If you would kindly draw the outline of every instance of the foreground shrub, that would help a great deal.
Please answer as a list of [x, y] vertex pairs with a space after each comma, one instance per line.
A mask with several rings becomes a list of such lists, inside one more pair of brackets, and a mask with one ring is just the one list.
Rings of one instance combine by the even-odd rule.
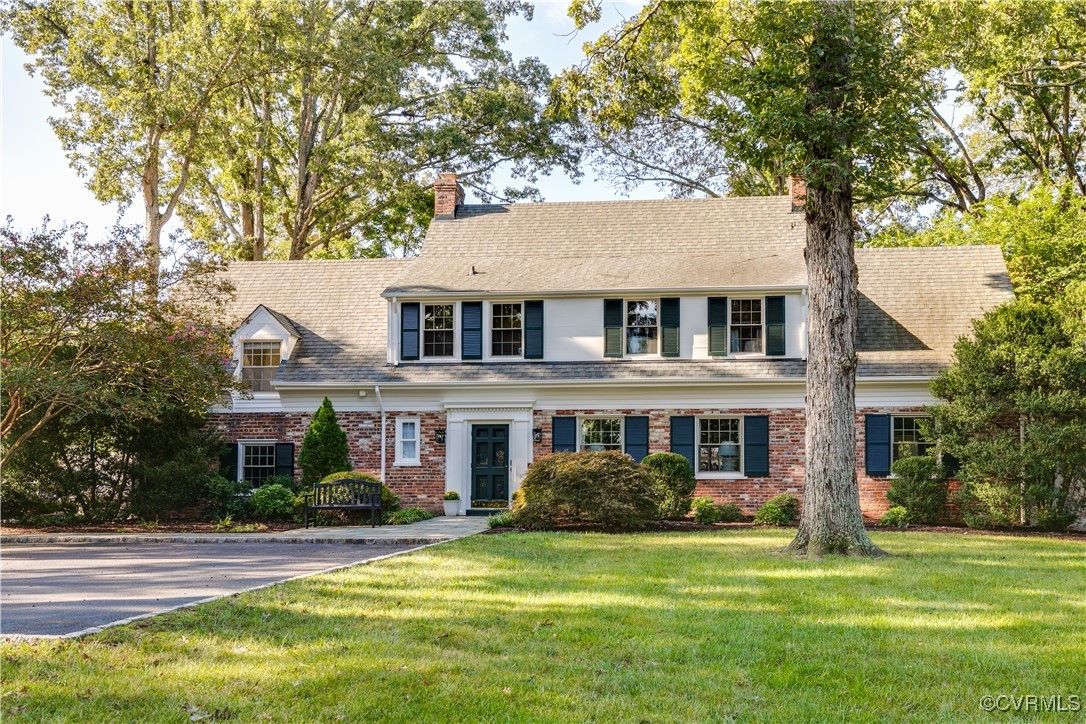
[[798, 520], [800, 515], [801, 505], [800, 501], [795, 495], [784, 493], [769, 499], [766, 503], [779, 507], [786, 518], [785, 524], [792, 523]]
[[729, 523], [742, 521], [744, 518], [743, 512], [739, 506], [735, 504], [726, 504], [719, 506], [720, 518], [721, 522]]
[[693, 499], [692, 506], [695, 522], [702, 524], [712, 524], [721, 521], [721, 510], [710, 497], [699, 497]]
[[1020, 510], [1024, 499], [1016, 489], [1002, 484], [982, 482], [980, 483], [967, 483], [958, 493], [957, 500], [962, 513], [962, 518], [968, 527], [978, 529], [988, 529], [1010, 527], [1020, 525]]
[[793, 520], [782, 506], [774, 502], [769, 501], [760, 508], [755, 515], [753, 522], [757, 525], [780, 526], [786, 525]]
[[892, 470], [896, 478], [892, 480], [886, 496], [891, 506], [906, 508], [913, 523], [934, 524], [944, 517], [948, 491], [948, 480], [946, 472], [934, 457], [927, 455], [901, 458], [893, 463]]
[[697, 483], [688, 460], [683, 456], [675, 453], [663, 452], [649, 455], [642, 460], [642, 464], [650, 470], [658, 506], [658, 516], [663, 519], [681, 519], [689, 513], [692, 502], [692, 496]]
[[412, 507], [387, 513], [384, 518], [385, 523], [392, 525], [405, 525], [431, 519], [435, 517], [433, 514], [423, 509], [415, 507]]
[[532, 464], [521, 486], [523, 505], [515, 510], [517, 525], [534, 529], [550, 528], [562, 523], [595, 523], [610, 528], [627, 528], [638, 527], [658, 514], [652, 478], [647, 469], [619, 451], [556, 453]]
[[249, 503], [253, 515], [258, 518], [272, 520], [282, 520], [289, 519], [295, 511], [295, 494], [285, 486], [277, 484], [266, 484], [253, 491]]
[[511, 528], [515, 527], [516, 523], [514, 514], [511, 512], [506, 512], [495, 515], [489, 517], [488, 522], [488, 527], [492, 529], [503, 528]]
[[907, 528], [910, 522], [910, 513], [905, 507], [899, 506], [891, 507], [880, 519], [880, 526], [887, 527], [894, 527], [902, 529]]
[[249, 511], [249, 494], [251, 489], [249, 483], [242, 481], [232, 481], [221, 476], [215, 475], [208, 478], [206, 485], [206, 497], [207, 507], [205, 512], [211, 519], [219, 519], [228, 517], [236, 519], [245, 517]]
[[290, 490], [295, 493], [301, 492], [303, 488], [300, 481], [291, 476], [283, 475], [273, 475], [264, 480], [262, 487], [270, 485], [280, 485]]

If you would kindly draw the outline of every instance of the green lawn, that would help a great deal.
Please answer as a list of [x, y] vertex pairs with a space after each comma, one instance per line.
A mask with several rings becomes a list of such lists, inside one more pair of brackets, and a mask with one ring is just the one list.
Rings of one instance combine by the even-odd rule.
[[1086, 696], [1086, 544], [1045, 538], [880, 533], [875, 541], [896, 556], [885, 559], [797, 560], [770, 552], [788, 541], [789, 531], [747, 531], [633, 535], [513, 534], [478, 536], [369, 565], [225, 600], [75, 642], [3, 645], [3, 715], [35, 719], [189, 721], [190, 712], [249, 720], [703, 720], [960, 720], [982, 718], [981, 696], [1007, 694]]

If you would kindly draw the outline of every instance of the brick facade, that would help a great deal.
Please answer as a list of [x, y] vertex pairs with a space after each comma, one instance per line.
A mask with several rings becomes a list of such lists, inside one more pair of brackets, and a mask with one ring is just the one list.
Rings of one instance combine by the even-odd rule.
[[[635, 408], [536, 410], [533, 415], [533, 427], [542, 429], [542, 440], [533, 444], [534, 460], [550, 454], [552, 445], [552, 417], [584, 415], [647, 416], [649, 420], [649, 453], [670, 451], [670, 417], [677, 415], [766, 415], [769, 419], [770, 476], [699, 480], [695, 494], [709, 496], [721, 503], [735, 503], [750, 514], [770, 498], [781, 493], [790, 493], [802, 497], [804, 478], [804, 411], [799, 408], [775, 408], [737, 407], [733, 408], [690, 408], [656, 409]], [[446, 426], [445, 414], [441, 412], [390, 412], [387, 419], [386, 440], [386, 484], [403, 499], [403, 504], [439, 512], [445, 487], [445, 447], [435, 443], [435, 431]], [[264, 439], [295, 443], [296, 458], [311, 417], [310, 413], [221, 413], [212, 416], [211, 426], [227, 440]], [[353, 468], [378, 476], [380, 472], [380, 414], [371, 412], [343, 412], [336, 415], [347, 434]], [[856, 461], [861, 509], [867, 518], [878, 518], [889, 508], [885, 496], [891, 482], [886, 477], [867, 477], [865, 469], [865, 434], [864, 415], [881, 413], [898, 414], [919, 414], [923, 408], [860, 408], [856, 415], [857, 433]], [[395, 419], [400, 416], [419, 418], [421, 464], [416, 466], [395, 466]]]
[[[436, 429], [445, 427], [445, 414], [436, 412], [388, 412], [386, 431], [386, 484], [400, 497], [404, 506], [418, 506], [437, 513], [442, 507], [441, 501], [445, 488], [445, 447], [434, 443]], [[305, 432], [312, 417], [310, 413], [277, 413], [219, 413], [211, 416], [210, 426], [230, 442], [251, 439], [273, 439], [279, 442], [293, 442], [295, 446], [295, 473], [300, 474], [297, 458]], [[368, 412], [339, 412], [336, 419], [347, 434], [352, 468], [380, 477], [380, 414]], [[420, 466], [395, 466], [395, 419], [402, 416], [419, 419]]]

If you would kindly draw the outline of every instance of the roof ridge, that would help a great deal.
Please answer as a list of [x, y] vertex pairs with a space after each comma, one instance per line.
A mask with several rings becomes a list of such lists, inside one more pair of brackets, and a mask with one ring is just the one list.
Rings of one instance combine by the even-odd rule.
[[695, 197], [691, 198], [683, 197], [648, 199], [628, 199], [575, 200], [557, 201], [523, 201], [508, 203], [492, 203], [462, 204], [458, 209], [470, 210], [475, 209], [516, 208], [537, 208], [545, 206], [573, 206], [641, 204], [694, 203], [748, 203], [754, 201], [786, 201], [790, 198], [785, 195], [764, 195], [762, 196], [739, 196]]

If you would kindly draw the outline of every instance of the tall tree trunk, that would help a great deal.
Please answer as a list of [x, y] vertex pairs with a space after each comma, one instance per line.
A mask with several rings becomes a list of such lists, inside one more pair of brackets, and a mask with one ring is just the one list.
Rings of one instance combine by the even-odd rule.
[[799, 530], [788, 549], [796, 553], [817, 556], [825, 554], [885, 555], [867, 536], [860, 509], [856, 468], [856, 412], [855, 397], [858, 282], [852, 222], [852, 179], [851, 134], [847, 120], [841, 120], [850, 82], [850, 46], [845, 28], [852, 20], [852, 2], [836, 0], [825, 5], [824, 20], [816, 31], [810, 52], [811, 76], [806, 109], [813, 115], [828, 113], [832, 119], [826, 132], [813, 139], [809, 151], [814, 173], [807, 189], [805, 212], [807, 227], [805, 252], [809, 290], [807, 379], [806, 384], [806, 459], [803, 509]]
[[148, 297], [157, 300], [158, 292], [158, 275], [161, 258], [161, 237], [163, 221], [160, 211], [159, 182], [159, 143], [157, 132], [153, 128], [148, 130], [149, 153], [144, 165], [141, 181], [145, 213], [145, 251], [148, 268]]

